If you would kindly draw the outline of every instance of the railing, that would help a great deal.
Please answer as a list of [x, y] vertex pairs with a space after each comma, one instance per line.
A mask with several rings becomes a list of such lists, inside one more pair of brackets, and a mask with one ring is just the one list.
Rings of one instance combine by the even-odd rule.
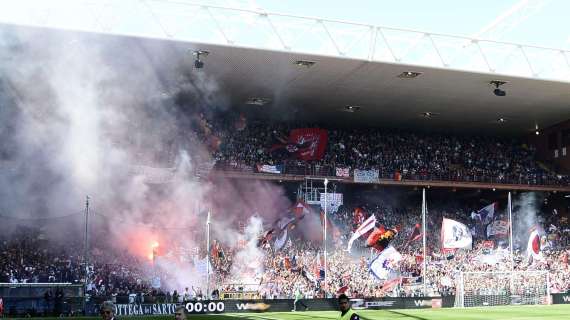
[[[401, 181], [431, 181], [454, 182], [500, 184], [526, 185], [533, 186], [570, 186], [569, 179], [567, 176], [553, 177], [555, 176], [533, 174], [514, 176], [504, 176], [500, 177], [476, 174], [466, 174], [459, 172], [451, 172], [447, 173], [417, 173], [413, 174], [409, 173], [405, 173], [401, 174]], [[330, 165], [319, 165], [298, 161], [284, 161], [282, 164], [282, 170], [281, 174], [271, 174], [278, 177], [282, 175], [312, 176], [331, 177], [336, 176], [335, 167]], [[214, 168], [215, 171], [222, 172], [258, 173], [256, 166], [243, 164], [218, 162]], [[380, 171], [379, 179], [400, 181], [400, 179], [395, 178], [395, 173], [391, 171]], [[351, 169], [351, 176], [344, 179], [351, 180], [352, 174]]]

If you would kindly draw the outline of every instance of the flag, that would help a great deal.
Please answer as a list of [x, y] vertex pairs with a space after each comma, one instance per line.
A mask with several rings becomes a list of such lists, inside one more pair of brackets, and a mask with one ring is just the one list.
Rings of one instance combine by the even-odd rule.
[[276, 156], [294, 157], [298, 159], [307, 161], [310, 160], [318, 160], [322, 158], [326, 150], [328, 139], [328, 131], [324, 129], [314, 128], [301, 128], [297, 129], [293, 129], [290, 133], [288, 140], [280, 139], [279, 143], [272, 146], [270, 152]]
[[495, 202], [481, 209], [476, 213], [472, 212], [471, 218], [476, 220], [483, 224], [487, 224], [491, 222], [493, 220], [495, 213], [497, 210], [498, 203]]
[[353, 214], [353, 224], [360, 226], [364, 221], [365, 219], [365, 213], [363, 209], [358, 207], [354, 209]]
[[443, 218], [441, 233], [442, 244], [442, 248], [446, 249], [469, 248], [469, 250], [472, 246], [472, 237], [471, 233], [466, 225], [451, 219]]
[[402, 259], [402, 255], [392, 246], [389, 246], [384, 250], [370, 263], [369, 267], [371, 274], [379, 280], [391, 280], [397, 277], [399, 273], [399, 263]]
[[324, 255], [322, 256], [321, 257], [320, 250], [317, 254], [315, 268], [315, 274], [317, 279], [320, 280], [324, 280], [325, 276], [324, 263]]
[[266, 231], [258, 238], [257, 247], [260, 247], [264, 245], [269, 241], [270, 241], [275, 230], [276, 229], [272, 228]]
[[[338, 239], [341, 235], [340, 230], [333, 224], [331, 219], [327, 215], [327, 236], [332, 234], [332, 239]], [[324, 230], [324, 211], [320, 211], [321, 232], [321, 236], [323, 234]]]
[[281, 235], [275, 240], [274, 246], [275, 250], [279, 250], [283, 247], [286, 242], [287, 238], [287, 228], [286, 228], [281, 231]]
[[336, 294], [338, 295], [343, 294], [348, 290], [348, 285], [345, 285], [341, 287], [337, 290]]
[[401, 282], [402, 278], [403, 277], [396, 277], [392, 279], [385, 281], [382, 286], [382, 291], [386, 292], [390, 292]]
[[298, 220], [302, 219], [306, 215], [310, 213], [311, 211], [310, 207], [304, 202], [302, 201], [297, 201], [297, 203], [293, 206], [292, 211], [294, 212], [295, 216]]
[[508, 223], [507, 221], [500, 220], [496, 220], [487, 226], [487, 237], [493, 236], [498, 237], [505, 237], [507, 236], [509, 232], [509, 228]]
[[366, 247], [372, 247], [379, 252], [383, 252], [382, 251], [389, 246], [390, 242], [394, 239], [398, 232], [400, 227], [398, 226], [392, 229], [386, 229], [382, 224], [379, 228], [375, 228], [369, 235], [366, 241]]
[[286, 229], [290, 224], [294, 222], [296, 218], [294, 217], [281, 217], [276, 223], [277, 229], [281, 231], [282, 230]]
[[348, 246], [347, 251], [350, 251], [353, 243], [355, 240], [372, 230], [375, 226], [376, 222], [376, 218], [375, 215], [371, 215], [368, 219], [361, 224], [353, 234], [350, 239], [348, 243]]
[[422, 234], [420, 230], [421, 226], [420, 224], [415, 224], [414, 228], [406, 244], [406, 247], [410, 243], [414, 241], [419, 240], [422, 236]]
[[527, 245], [527, 259], [539, 260], [542, 259], [541, 250], [541, 246], [540, 235], [536, 226], [532, 228], [531, 227], [531, 231]]

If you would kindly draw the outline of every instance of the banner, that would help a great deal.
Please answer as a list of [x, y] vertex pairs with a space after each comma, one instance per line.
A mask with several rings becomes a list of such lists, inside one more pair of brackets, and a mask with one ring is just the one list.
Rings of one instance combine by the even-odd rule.
[[402, 259], [402, 255], [392, 246], [390, 245], [377, 256], [370, 264], [369, 269], [373, 276], [380, 280], [390, 280], [398, 277], [399, 271], [399, 263]]
[[472, 245], [472, 237], [471, 233], [465, 224], [463, 224], [454, 220], [443, 218], [441, 233], [442, 244], [442, 248], [447, 249], [452, 249], [467, 248], [471, 249]]
[[[337, 212], [339, 208], [343, 203], [343, 194], [341, 193], [328, 193], [326, 194], [327, 206], [327, 213], [333, 213]], [[321, 209], [324, 210], [325, 205], [325, 193], [320, 193], [320, 201]]]
[[339, 177], [349, 177], [350, 175], [350, 168], [342, 168], [336, 167], [336, 176]]
[[509, 231], [509, 226], [507, 221], [497, 220], [487, 226], [487, 235], [488, 237], [492, 236], [499, 237], [505, 237], [508, 235]]
[[355, 169], [354, 172], [354, 182], [363, 183], [370, 183], [379, 182], [379, 170], [365, 170]]
[[552, 295], [552, 300], [553, 304], [570, 304], [570, 294], [568, 293], [555, 293], [553, 294]]
[[175, 303], [168, 303], [164, 304], [115, 304], [115, 316], [120, 317], [126, 316], [153, 315], [170, 315], [174, 314], [177, 306]]
[[258, 172], [262, 173], [266, 173], [281, 174], [282, 172], [282, 166], [280, 165], [259, 165], [258, 163], [257, 168]]

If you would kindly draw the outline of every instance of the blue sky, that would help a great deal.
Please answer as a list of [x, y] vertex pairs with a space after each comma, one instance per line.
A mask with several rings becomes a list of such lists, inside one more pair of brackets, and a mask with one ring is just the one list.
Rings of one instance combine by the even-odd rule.
[[[470, 36], [476, 33], [521, 0], [479, 0], [475, 1], [441, 0], [404, 0], [396, 1], [374, 0], [327, 0], [256, 0], [251, 2], [269, 12], [273, 12], [343, 20], [393, 27], [416, 29], [422, 31]], [[503, 34], [501, 38], [496, 40], [565, 49], [570, 49], [570, 1], [564, 0], [549, 0], [544, 2], [542, 8], [520, 23], [512, 30]], [[248, 0], [240, 2], [236, 1], [229, 1], [225, 3], [244, 4]]]

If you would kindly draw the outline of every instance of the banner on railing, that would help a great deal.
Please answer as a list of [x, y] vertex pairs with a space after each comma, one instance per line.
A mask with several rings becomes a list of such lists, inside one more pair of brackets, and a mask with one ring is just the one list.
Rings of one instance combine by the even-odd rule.
[[350, 175], [350, 168], [342, 168], [336, 167], [336, 176], [339, 177], [349, 177]]
[[281, 174], [282, 172], [282, 166], [280, 165], [257, 165], [258, 172], [265, 173]]
[[379, 170], [365, 170], [355, 169], [354, 172], [354, 182], [363, 183], [371, 183], [378, 182], [379, 180]]
[[[337, 212], [339, 208], [343, 203], [343, 194], [341, 193], [328, 193], [326, 194], [327, 206], [327, 213], [331, 213]], [[325, 206], [325, 193], [321, 193], [320, 196], [320, 205], [322, 210], [324, 210]]]
[[169, 315], [174, 314], [177, 305], [173, 303], [157, 304], [115, 304], [115, 315], [118, 317], [126, 316], [151, 315]]

